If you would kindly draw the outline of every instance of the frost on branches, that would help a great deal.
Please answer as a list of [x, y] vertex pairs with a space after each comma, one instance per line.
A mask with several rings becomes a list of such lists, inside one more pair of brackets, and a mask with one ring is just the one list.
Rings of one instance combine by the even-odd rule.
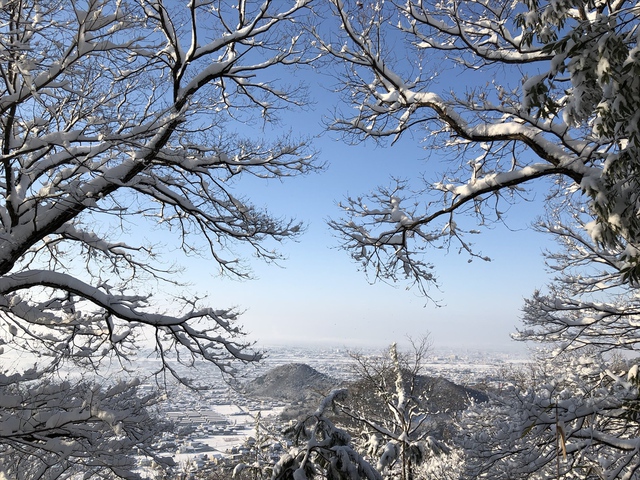
[[[468, 238], [503, 218], [510, 204], [527, 197], [526, 186], [538, 185], [536, 194], [548, 189], [539, 228], [559, 238], [561, 249], [546, 256], [556, 277], [547, 289], [535, 293], [524, 305], [524, 326], [516, 337], [550, 343], [554, 354], [579, 348], [579, 354], [638, 348], [640, 261], [640, 62], [638, 42], [640, 23], [636, 2], [533, 1], [373, 1], [332, 0], [333, 11], [341, 27], [330, 34], [316, 31], [316, 42], [341, 68], [345, 101], [329, 125], [353, 143], [370, 139], [393, 142], [408, 135], [425, 138], [443, 170], [431, 172], [422, 179], [396, 180], [368, 195], [343, 201], [344, 217], [330, 222], [348, 253], [374, 280], [407, 282], [427, 296], [435, 277], [427, 254], [431, 248], [456, 248], [474, 258], [488, 259]], [[640, 467], [637, 427], [637, 376], [611, 369], [605, 361], [566, 356], [555, 367], [545, 366], [544, 377], [508, 392], [490, 412], [479, 413], [464, 426], [470, 441], [466, 453], [472, 456], [468, 478], [637, 478]]]
[[472, 409], [463, 417], [461, 426], [464, 434], [469, 478], [505, 479], [546, 479], [550, 478], [579, 479], [591, 478], [622, 479], [636, 478], [640, 464], [638, 427], [640, 400], [636, 365], [628, 374], [626, 368], [614, 369], [597, 354], [565, 355], [549, 361], [549, 353], [545, 352], [531, 369], [520, 374], [518, 378], [504, 379], [514, 383], [496, 397], [493, 406]]
[[638, 53], [638, 12], [634, 2], [463, 1], [363, 2], [332, 0], [333, 10], [342, 27], [331, 34], [317, 33], [319, 47], [343, 66], [345, 104], [353, 108], [338, 109], [331, 127], [355, 142], [369, 138], [393, 141], [408, 133], [426, 136], [430, 147], [450, 156], [447, 168], [434, 179], [432, 174], [422, 186], [398, 183], [365, 197], [351, 197], [342, 204], [346, 217], [331, 222], [351, 256], [375, 279], [414, 282], [427, 295], [426, 287], [435, 279], [424, 253], [428, 247], [447, 248], [453, 245], [474, 257], [487, 258], [474, 250], [467, 236], [478, 231], [465, 226], [469, 217], [480, 227], [501, 219], [506, 206], [523, 195], [523, 187], [544, 178], [564, 181], [568, 188], [578, 188], [595, 226], [589, 232], [599, 245], [618, 248], [625, 265], [621, 273], [625, 281], [640, 279], [640, 218], [640, 157], [640, 57]]
[[[0, 337], [3, 350], [38, 356], [42, 375], [66, 364], [90, 371], [109, 361], [125, 365], [139, 347], [139, 332], [145, 327], [163, 369], [179, 378], [176, 363], [190, 365], [200, 358], [231, 374], [234, 361], [253, 361], [260, 357], [245, 340], [234, 311], [205, 305], [197, 298], [166, 298], [148, 293], [177, 286], [178, 265], [173, 267], [161, 258], [163, 248], [213, 258], [222, 273], [245, 278], [249, 273], [238, 257], [248, 251], [270, 262], [281, 258], [272, 245], [300, 233], [300, 225], [287, 219], [279, 219], [252, 205], [238, 190], [237, 181], [243, 177], [278, 178], [303, 174], [313, 169], [314, 154], [305, 141], [284, 137], [269, 143], [257, 138], [241, 138], [233, 121], [271, 123], [276, 109], [299, 105], [305, 98], [261, 77], [264, 71], [309, 61], [296, 23], [308, 11], [308, 2], [192, 2], [76, 0], [8, 0], [0, 6]], [[18, 423], [28, 441], [25, 456], [35, 447], [64, 459], [75, 451], [64, 443], [64, 436], [74, 434], [61, 429], [54, 449], [41, 435], [29, 435], [30, 425]], [[149, 245], [143, 236], [154, 228], [153, 235], [175, 245]], [[0, 445], [6, 445], [6, 432], [15, 432], [2, 416]], [[88, 405], [82, 412], [90, 422], [94, 415]], [[31, 386], [21, 392], [28, 401]]]
[[315, 413], [293, 425], [287, 433], [293, 438], [294, 445], [291, 450], [280, 458], [273, 468], [272, 480], [301, 480], [324, 479], [347, 480], [382, 480], [382, 476], [376, 471], [364, 457], [353, 448], [350, 435], [345, 431], [334, 424], [329, 417], [330, 410], [336, 408], [336, 402], [344, 401], [348, 394], [346, 389], [336, 389], [324, 398]]
[[155, 395], [138, 395], [136, 382], [120, 382], [104, 388], [84, 382], [77, 383], [27, 382], [25, 377], [31, 376], [29, 371], [27, 375], [11, 378], [0, 374], [0, 456], [2, 460], [0, 467], [0, 478], [23, 479], [54, 479], [77, 478], [80, 473], [85, 478], [97, 477], [104, 478], [142, 478], [135, 472], [139, 468], [137, 454], [153, 458], [160, 464], [167, 461], [155, 454], [152, 444], [159, 432], [166, 431], [168, 425], [151, 415], [149, 410], [157, 400]]
[[407, 353], [398, 352], [395, 342], [381, 356], [370, 356], [353, 353], [354, 369], [359, 386], [347, 400], [338, 402], [341, 413], [345, 415], [353, 430], [359, 432], [364, 441], [360, 441], [360, 448], [370, 457], [376, 459], [376, 469], [388, 479], [410, 480], [420, 478], [420, 473], [436, 467], [452, 451], [447, 444], [437, 438], [433, 417], [426, 404], [426, 395], [424, 383], [420, 381], [420, 373], [430, 346], [427, 336], [418, 341], [411, 340], [412, 350]]
[[578, 208], [568, 209], [566, 202], [562, 210], [558, 209], [538, 224], [538, 229], [554, 236], [559, 246], [558, 250], [545, 253], [548, 267], [556, 274], [546, 289], [535, 291], [531, 298], [525, 300], [522, 317], [524, 325], [514, 337], [519, 340], [532, 340], [549, 344], [560, 351], [575, 350], [596, 347], [601, 351], [611, 351], [620, 350], [637, 351], [640, 344], [640, 301], [637, 282], [626, 282], [620, 275], [626, 264], [619, 248], [602, 246], [594, 242], [588, 234], [595, 222], [585, 223], [588, 218]]

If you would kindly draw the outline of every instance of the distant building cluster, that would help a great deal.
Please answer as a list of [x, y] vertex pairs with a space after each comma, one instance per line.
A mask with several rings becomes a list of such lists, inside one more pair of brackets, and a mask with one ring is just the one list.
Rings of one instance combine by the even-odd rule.
[[[221, 462], [228, 465], [247, 454], [255, 441], [256, 417], [258, 413], [264, 418], [274, 417], [291, 404], [283, 401], [264, 399], [260, 400], [247, 398], [237, 389], [231, 388], [214, 369], [200, 374], [198, 380], [213, 387], [198, 394], [179, 387], [170, 395], [163, 407], [161, 414], [174, 424], [174, 431], [166, 433], [158, 446], [163, 456], [170, 456], [178, 467], [191, 474], [218, 466]], [[502, 353], [491, 354], [476, 352], [456, 352], [438, 351], [424, 361], [425, 374], [439, 376], [462, 385], [473, 385], [477, 383], [500, 382], [496, 372], [500, 366], [510, 362], [519, 362], [522, 358]], [[341, 381], [351, 379], [353, 375], [350, 365], [352, 360], [345, 349], [306, 350], [299, 347], [283, 348], [271, 351], [268, 360], [247, 375], [247, 381], [265, 373], [275, 367], [295, 363], [306, 363], [318, 371]], [[273, 455], [277, 455], [280, 445], [269, 445]], [[371, 351], [374, 355], [380, 351]]]

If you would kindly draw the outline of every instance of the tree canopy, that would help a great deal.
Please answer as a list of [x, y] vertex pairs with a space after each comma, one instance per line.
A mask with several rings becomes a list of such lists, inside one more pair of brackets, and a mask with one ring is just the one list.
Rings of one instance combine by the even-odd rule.
[[[550, 341], [565, 350], [596, 345], [600, 349], [637, 348], [637, 286], [640, 281], [640, 60], [637, 4], [627, 2], [465, 0], [429, 1], [328, 1], [339, 27], [328, 29], [307, 18], [312, 0], [294, 2], [118, 0], [7, 0], [0, 8], [0, 349], [30, 353], [40, 366], [21, 372], [0, 371], [0, 407], [0, 448], [16, 470], [33, 456], [44, 461], [32, 468], [86, 464], [93, 447], [107, 465], [113, 448], [145, 447], [150, 434], [146, 398], [129, 404], [126, 397], [136, 386], [125, 382], [112, 389], [49, 383], [50, 375], [68, 364], [90, 372], [111, 361], [126, 366], [148, 334], [163, 371], [188, 384], [178, 367], [204, 360], [231, 374], [235, 363], [260, 359], [236, 323], [238, 312], [225, 306], [211, 306], [195, 295], [165, 294], [178, 283], [179, 265], [164, 264], [163, 245], [145, 241], [143, 230], [151, 228], [177, 240], [179, 252], [212, 258], [221, 273], [245, 279], [250, 273], [239, 252], [248, 250], [269, 263], [282, 258], [273, 246], [302, 232], [296, 220], [276, 218], [250, 202], [237, 185], [243, 177], [282, 178], [318, 169], [310, 142], [287, 135], [277, 139], [243, 138], [233, 126], [274, 122], [279, 109], [305, 105], [304, 90], [275, 79], [288, 67], [323, 60], [335, 67], [344, 97], [328, 124], [348, 141], [393, 141], [410, 134], [426, 138], [428, 147], [446, 159], [423, 181], [396, 179], [368, 195], [344, 200], [344, 218], [329, 221], [344, 247], [374, 280], [409, 282], [426, 295], [435, 278], [427, 251], [454, 245], [474, 258], [487, 259], [468, 237], [504, 218], [505, 206], [527, 195], [526, 188], [549, 178], [539, 228], [558, 237], [565, 248], [547, 255], [558, 276], [545, 292], [537, 292], [526, 302], [520, 338]], [[531, 389], [522, 410], [537, 412], [530, 430], [540, 434], [547, 457], [552, 458], [550, 405], [563, 409], [565, 446], [576, 458], [595, 445], [610, 460], [610, 475], [635, 475], [635, 433], [621, 410], [638, 396], [634, 377], [592, 374], [548, 385], [569, 392], [601, 388], [593, 414], [601, 414], [612, 404], [616, 414], [585, 430], [581, 403], [559, 401]], [[315, 442], [281, 464], [283, 476], [316, 468], [338, 475], [379, 477], [323, 413], [342, 393], [335, 391], [304, 429]], [[517, 428], [508, 432], [507, 456], [520, 454]], [[108, 434], [99, 442], [83, 422], [93, 423]], [[132, 466], [125, 461], [110, 473], [129, 476]], [[132, 415], [143, 422], [140, 430], [128, 423]], [[494, 418], [503, 418], [514, 409], [496, 410]], [[332, 453], [338, 452], [345, 463], [332, 464]], [[408, 412], [396, 397], [397, 415]], [[99, 403], [82, 396], [87, 388]]]
[[[296, 104], [297, 100], [283, 89], [258, 78], [260, 72], [272, 67], [306, 62], [304, 47], [298, 44], [299, 34], [288, 26], [307, 6], [303, 1], [282, 10], [270, 1], [260, 6], [240, 2], [236, 9], [224, 2], [182, 5], [153, 2], [70, 2], [10, 1], [2, 6], [3, 51], [2, 76], [2, 188], [0, 264], [2, 327], [16, 345], [75, 360], [104, 358], [106, 353], [125, 353], [135, 327], [146, 324], [155, 330], [156, 348], [161, 355], [184, 348], [185, 359], [196, 355], [227, 369], [227, 358], [253, 359], [234, 324], [234, 311], [197, 305], [197, 299], [185, 299], [183, 314], [165, 313], [152, 307], [160, 301], [139, 292], [145, 280], [172, 281], [173, 270], [153, 261], [161, 250], [139, 242], [136, 222], [177, 233], [183, 253], [205, 253], [216, 261], [221, 271], [241, 277], [248, 273], [228, 249], [235, 244], [249, 244], [257, 256], [273, 261], [279, 257], [267, 243], [298, 235], [301, 225], [290, 220], [273, 218], [233, 192], [235, 184], [242, 176], [280, 177], [312, 171], [313, 153], [305, 142], [284, 138], [271, 143], [243, 138], [235, 134], [230, 119], [251, 120], [253, 114], [270, 117], [274, 108]], [[207, 251], [195, 251], [203, 239]]]
[[344, 216], [330, 222], [350, 256], [376, 281], [406, 281], [427, 296], [435, 278], [429, 249], [455, 247], [475, 258], [488, 259], [475, 249], [468, 236], [505, 219], [505, 210], [534, 189], [546, 198], [535, 227], [559, 240], [559, 249], [545, 253], [549, 268], [555, 275], [547, 288], [536, 291], [523, 307], [524, 324], [515, 338], [546, 342], [549, 365], [539, 361], [539, 374], [494, 397], [493, 408], [477, 407], [479, 413], [463, 425], [472, 478], [636, 478], [638, 469], [637, 397], [637, 365], [618, 372], [602, 354], [620, 349], [637, 351], [640, 219], [639, 148], [640, 93], [639, 18], [635, 2], [573, 1], [467, 1], [351, 2], [336, 0], [330, 2], [341, 26], [329, 35], [317, 32], [318, 40], [343, 76], [344, 101], [328, 124], [350, 141], [392, 142], [407, 134], [426, 139], [428, 147], [439, 156], [424, 179], [398, 179], [368, 195], [349, 197], [342, 204]]
[[[243, 278], [250, 273], [235, 247], [245, 245], [258, 257], [270, 262], [281, 258], [275, 245], [300, 233], [302, 226], [294, 220], [277, 218], [251, 203], [237, 186], [243, 177], [282, 178], [316, 170], [314, 153], [307, 140], [287, 135], [268, 140], [260, 138], [259, 128], [252, 129], [252, 138], [242, 137], [237, 126], [250, 123], [256, 127], [275, 120], [279, 109], [304, 105], [304, 90], [277, 80], [271, 71], [311, 60], [296, 22], [307, 14], [310, 2], [178, 2], [119, 0], [9, 0], [0, 6], [0, 343], [8, 353], [31, 354], [39, 369], [26, 372], [0, 372], [1, 391], [18, 384], [21, 394], [31, 396], [29, 382], [41, 380], [65, 365], [90, 373], [104, 364], [120, 364], [125, 368], [148, 337], [164, 371], [187, 383], [176, 365], [207, 361], [226, 373], [234, 372], [234, 362], [249, 362], [260, 358], [236, 323], [237, 312], [228, 306], [212, 306], [193, 295], [166, 292], [179, 284], [180, 261], [173, 267], [162, 254], [169, 249], [214, 260], [221, 273]], [[18, 423], [23, 437], [16, 437], [15, 417], [0, 415], [0, 448], [35, 450], [67, 460], [81, 451], [51, 437], [80, 445], [74, 430], [47, 429], [33, 434], [30, 424]], [[68, 406], [74, 411], [29, 407], [45, 425], [59, 425], [53, 418], [94, 421], [91, 403], [79, 398]], [[165, 245], [157, 240], [164, 234], [178, 243]], [[88, 438], [85, 447], [103, 448]], [[153, 241], [145, 240], [148, 229], [154, 229]], [[120, 442], [120, 449], [131, 449], [132, 443]]]
[[[619, 270], [627, 281], [638, 279], [638, 108], [640, 104], [638, 89], [637, 16], [633, 2], [547, 2], [471, 1], [351, 2], [336, 0], [331, 2], [342, 27], [329, 35], [318, 34], [323, 50], [334, 59], [344, 77], [344, 104], [350, 108], [339, 108], [329, 126], [354, 142], [370, 138], [392, 141], [406, 134], [425, 135], [430, 148], [437, 149], [449, 159], [439, 174], [431, 174], [421, 187], [398, 181], [367, 196], [348, 198], [343, 204], [345, 217], [331, 222], [351, 257], [362, 264], [374, 279], [395, 281], [405, 279], [425, 292], [434, 278], [425, 248], [455, 245], [473, 257], [487, 258], [475, 250], [467, 235], [504, 218], [505, 206], [523, 196], [523, 189], [547, 177], [559, 188], [544, 188], [558, 199], [573, 191], [580, 193], [591, 221], [585, 225], [592, 240], [600, 245], [618, 249]], [[476, 225], [465, 228], [464, 216], [472, 216]]]

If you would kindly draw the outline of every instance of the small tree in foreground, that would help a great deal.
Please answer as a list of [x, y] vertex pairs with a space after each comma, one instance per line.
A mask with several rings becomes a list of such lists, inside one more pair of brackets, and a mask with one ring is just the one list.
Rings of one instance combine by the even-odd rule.
[[[333, 480], [390, 479], [413, 480], [429, 475], [453, 478], [451, 468], [443, 475], [442, 467], [452, 450], [431, 431], [430, 416], [424, 405], [424, 384], [420, 382], [419, 371], [430, 344], [427, 336], [413, 345], [414, 350], [407, 354], [399, 353], [394, 343], [382, 356], [369, 356], [353, 353], [356, 380], [345, 389], [335, 390], [325, 398], [315, 413], [303, 417], [284, 431], [294, 444], [269, 471], [273, 473], [272, 479], [309, 479], [313, 478]], [[242, 464], [238, 470], [245, 471], [250, 465]], [[461, 459], [456, 451], [456, 458]]]
[[293, 438], [294, 446], [292, 450], [282, 456], [273, 468], [272, 480], [305, 480], [309, 479], [346, 480], [382, 480], [382, 477], [353, 446], [350, 435], [341, 428], [337, 428], [328, 416], [330, 408], [335, 408], [338, 401], [344, 401], [348, 394], [346, 389], [338, 389], [330, 393], [321, 403], [315, 413], [297, 423], [287, 433]]
[[418, 478], [415, 473], [418, 466], [432, 457], [451, 452], [449, 447], [434, 436], [432, 419], [426, 405], [427, 400], [424, 382], [419, 381], [423, 362], [430, 346], [427, 336], [412, 344], [413, 351], [406, 353], [399, 353], [395, 342], [382, 356], [369, 356], [361, 354], [354, 354], [354, 369], [357, 380], [352, 389], [357, 387], [358, 391], [353, 393], [346, 402], [340, 402], [340, 411], [346, 415], [354, 431], [360, 431], [366, 438], [363, 447], [369, 456], [377, 459], [377, 469], [388, 478], [396, 478], [407, 480]]
[[232, 472], [232, 477], [241, 480], [265, 480], [271, 478], [278, 454], [286, 449], [286, 441], [284, 441], [280, 432], [280, 427], [271, 422], [266, 423], [259, 411], [255, 417], [254, 428], [254, 435], [245, 440], [244, 444], [246, 451], [242, 456], [240, 463], [234, 463], [230, 468], [226, 468], [219, 469], [224, 473]]
[[[204, 305], [197, 296], [163, 295], [162, 286], [177, 287], [177, 268], [166, 264], [160, 257], [165, 249], [213, 259], [222, 273], [242, 278], [249, 276], [238, 255], [248, 250], [270, 262], [280, 258], [271, 245], [299, 234], [301, 226], [290, 220], [274, 218], [238, 193], [237, 181], [247, 175], [262, 178], [281, 178], [311, 171], [314, 156], [305, 142], [285, 137], [269, 142], [234, 132], [233, 121], [270, 123], [276, 109], [301, 104], [303, 97], [263, 73], [268, 70], [307, 62], [297, 23], [311, 2], [242, 1], [166, 2], [159, 0], [10, 0], [0, 6], [0, 342], [9, 350], [41, 360], [40, 379], [66, 364], [85, 371], [120, 363], [124, 368], [141, 345], [140, 333], [151, 339], [162, 370], [187, 383], [176, 367], [180, 364], [190, 366], [200, 359], [232, 374], [234, 361], [251, 362], [260, 357], [243, 338], [236, 311]], [[47, 430], [30, 436], [30, 425], [2, 416], [0, 432], [13, 432], [28, 439], [29, 448], [21, 451], [0, 434], [0, 446], [31, 457], [39, 447], [43, 458], [68, 461], [80, 451], [65, 447], [65, 429]], [[144, 238], [149, 230], [176, 245], [153, 244]], [[87, 442], [82, 457], [107, 446], [99, 442]], [[36, 403], [30, 414], [39, 419], [42, 404]], [[25, 387], [25, 406], [36, 391]], [[52, 392], [54, 402], [63, 392]]]

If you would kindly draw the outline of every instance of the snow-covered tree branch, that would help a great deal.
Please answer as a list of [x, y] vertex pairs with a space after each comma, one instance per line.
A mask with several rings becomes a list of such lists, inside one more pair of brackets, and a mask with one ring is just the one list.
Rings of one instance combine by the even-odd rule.
[[546, 288], [536, 291], [525, 303], [523, 314], [524, 325], [514, 337], [519, 340], [531, 340], [548, 343], [560, 351], [596, 347], [602, 351], [637, 350], [640, 340], [638, 330], [640, 318], [640, 305], [638, 301], [638, 287], [635, 280], [628, 281], [629, 270], [633, 268], [625, 259], [625, 253], [614, 247], [608, 247], [597, 244], [588, 233], [599, 226], [577, 207], [568, 209], [569, 202], [563, 202], [562, 208], [556, 209], [536, 226], [539, 230], [553, 236], [559, 245], [558, 251], [545, 252], [547, 264], [555, 276]]
[[574, 478], [635, 478], [640, 467], [638, 452], [638, 391], [637, 366], [619, 371], [594, 351], [584, 355], [566, 355], [549, 360], [548, 353], [540, 357], [536, 365], [514, 378], [504, 378], [505, 382], [512, 384], [497, 395], [491, 407], [479, 406], [464, 414], [462, 421], [462, 433], [466, 439], [469, 478], [513, 479]]
[[409, 183], [343, 202], [345, 217], [331, 222], [349, 254], [377, 279], [415, 283], [427, 294], [426, 286], [435, 280], [424, 250], [428, 247], [447, 248], [452, 242], [471, 255], [484, 258], [465, 237], [477, 230], [463, 226], [464, 216], [471, 216], [480, 227], [502, 218], [506, 205], [523, 195], [524, 188], [542, 178], [563, 179], [568, 188], [578, 188], [598, 228], [591, 231], [595, 242], [608, 247], [619, 247], [621, 258], [630, 264], [629, 278], [637, 278], [640, 225], [638, 218], [638, 117], [640, 109], [640, 62], [636, 56], [638, 18], [634, 3], [532, 2], [436, 2], [417, 0], [406, 2], [356, 2], [336, 0], [331, 3], [342, 28], [330, 34], [317, 33], [319, 47], [344, 67], [340, 72], [347, 109], [338, 109], [329, 126], [352, 141], [397, 139], [401, 136], [424, 134], [430, 145], [451, 159], [443, 172], [416, 189]]
[[[180, 259], [172, 266], [162, 254], [170, 251], [212, 259], [213, 271], [246, 279], [251, 273], [243, 259], [248, 253], [272, 263], [282, 258], [276, 246], [300, 233], [302, 226], [292, 219], [276, 218], [250, 202], [242, 192], [242, 177], [277, 178], [299, 175], [315, 170], [315, 154], [307, 140], [286, 135], [268, 141], [259, 137], [260, 127], [276, 121], [280, 109], [305, 105], [305, 90], [274, 79], [289, 65], [301, 65], [311, 61], [298, 22], [310, 12], [310, 1], [283, 3], [267, 0], [165, 2], [161, 0], [10, 0], [0, 5], [0, 343], [5, 349], [33, 355], [40, 363], [41, 378], [68, 362], [92, 371], [103, 361], [119, 361], [125, 368], [140, 347], [141, 332], [152, 341], [162, 369], [187, 382], [176, 366], [202, 360], [213, 363], [225, 373], [233, 373], [235, 363], [260, 359], [236, 322], [238, 313], [227, 306], [216, 309], [194, 295], [181, 297]], [[19, 429], [15, 434], [36, 438], [31, 430]], [[56, 436], [76, 435], [60, 429]], [[66, 458], [64, 448], [53, 455]]]
[[121, 382], [105, 388], [86, 382], [75, 383], [63, 382], [59, 383], [47, 382], [37, 383], [25, 382], [22, 376], [18, 384], [15, 378], [0, 375], [0, 453], [2, 460], [0, 471], [6, 478], [23, 479], [39, 478], [44, 479], [78, 478], [77, 475], [105, 477], [141, 478], [136, 472], [138, 465], [135, 455], [145, 455], [163, 461], [152, 449], [152, 444], [157, 434], [167, 427], [163, 422], [152, 416], [149, 411], [158, 400], [155, 395], [142, 395], [137, 393], [137, 382]]
[[359, 445], [368, 456], [377, 460], [376, 467], [379, 472], [387, 477], [408, 480], [419, 478], [418, 469], [429, 460], [442, 454], [448, 454], [452, 450], [440, 439], [436, 438], [431, 417], [426, 404], [427, 390], [419, 376], [431, 344], [426, 335], [417, 341], [411, 340], [412, 350], [408, 352], [399, 352], [395, 342], [381, 355], [372, 356], [355, 353], [351, 355], [354, 361], [353, 369], [357, 379], [348, 398], [337, 402], [340, 412], [346, 415], [346, 420], [354, 432], [361, 432]]
[[[2, 188], [0, 259], [3, 323], [32, 340], [42, 336], [33, 324], [51, 329], [45, 336], [55, 349], [65, 345], [70, 355], [105, 354], [95, 344], [114, 349], [135, 325], [145, 324], [156, 328], [159, 350], [179, 347], [225, 366], [224, 358], [252, 359], [233, 324], [235, 313], [187, 304], [186, 314], [157, 314], [149, 308], [157, 300], [134, 292], [145, 277], [173, 281], [173, 272], [154, 260], [162, 251], [129, 234], [132, 241], [123, 239], [137, 221], [176, 233], [185, 254], [202, 253], [203, 244], [223, 272], [244, 278], [249, 273], [230, 248], [247, 243], [258, 256], [272, 262], [280, 257], [270, 244], [299, 234], [300, 225], [292, 221], [274, 218], [234, 192], [237, 178], [247, 174], [268, 178], [302, 174], [313, 169], [313, 153], [306, 142], [283, 138], [270, 144], [256, 138], [245, 140], [233, 130], [232, 118], [250, 120], [254, 111], [267, 122], [276, 109], [304, 101], [279, 86], [258, 80], [261, 70], [308, 61], [294, 22], [309, 7], [305, 1], [283, 8], [271, 2], [205, 2], [181, 6], [159, 2], [66, 2], [63, 8], [52, 2], [11, 1], [2, 7], [2, 49], [0, 113], [2, 117]], [[206, 320], [207, 327], [193, 327], [197, 319]], [[227, 351], [214, 353], [220, 345]], [[68, 333], [55, 338], [55, 331]]]
[[337, 427], [329, 417], [330, 410], [336, 408], [336, 402], [344, 401], [348, 394], [346, 389], [336, 389], [323, 399], [316, 412], [294, 425], [287, 433], [293, 438], [295, 446], [287, 453], [280, 458], [273, 468], [272, 480], [310, 480], [316, 478], [325, 479], [354, 480], [382, 480], [382, 476], [369, 463], [352, 445], [350, 434], [342, 429]]

